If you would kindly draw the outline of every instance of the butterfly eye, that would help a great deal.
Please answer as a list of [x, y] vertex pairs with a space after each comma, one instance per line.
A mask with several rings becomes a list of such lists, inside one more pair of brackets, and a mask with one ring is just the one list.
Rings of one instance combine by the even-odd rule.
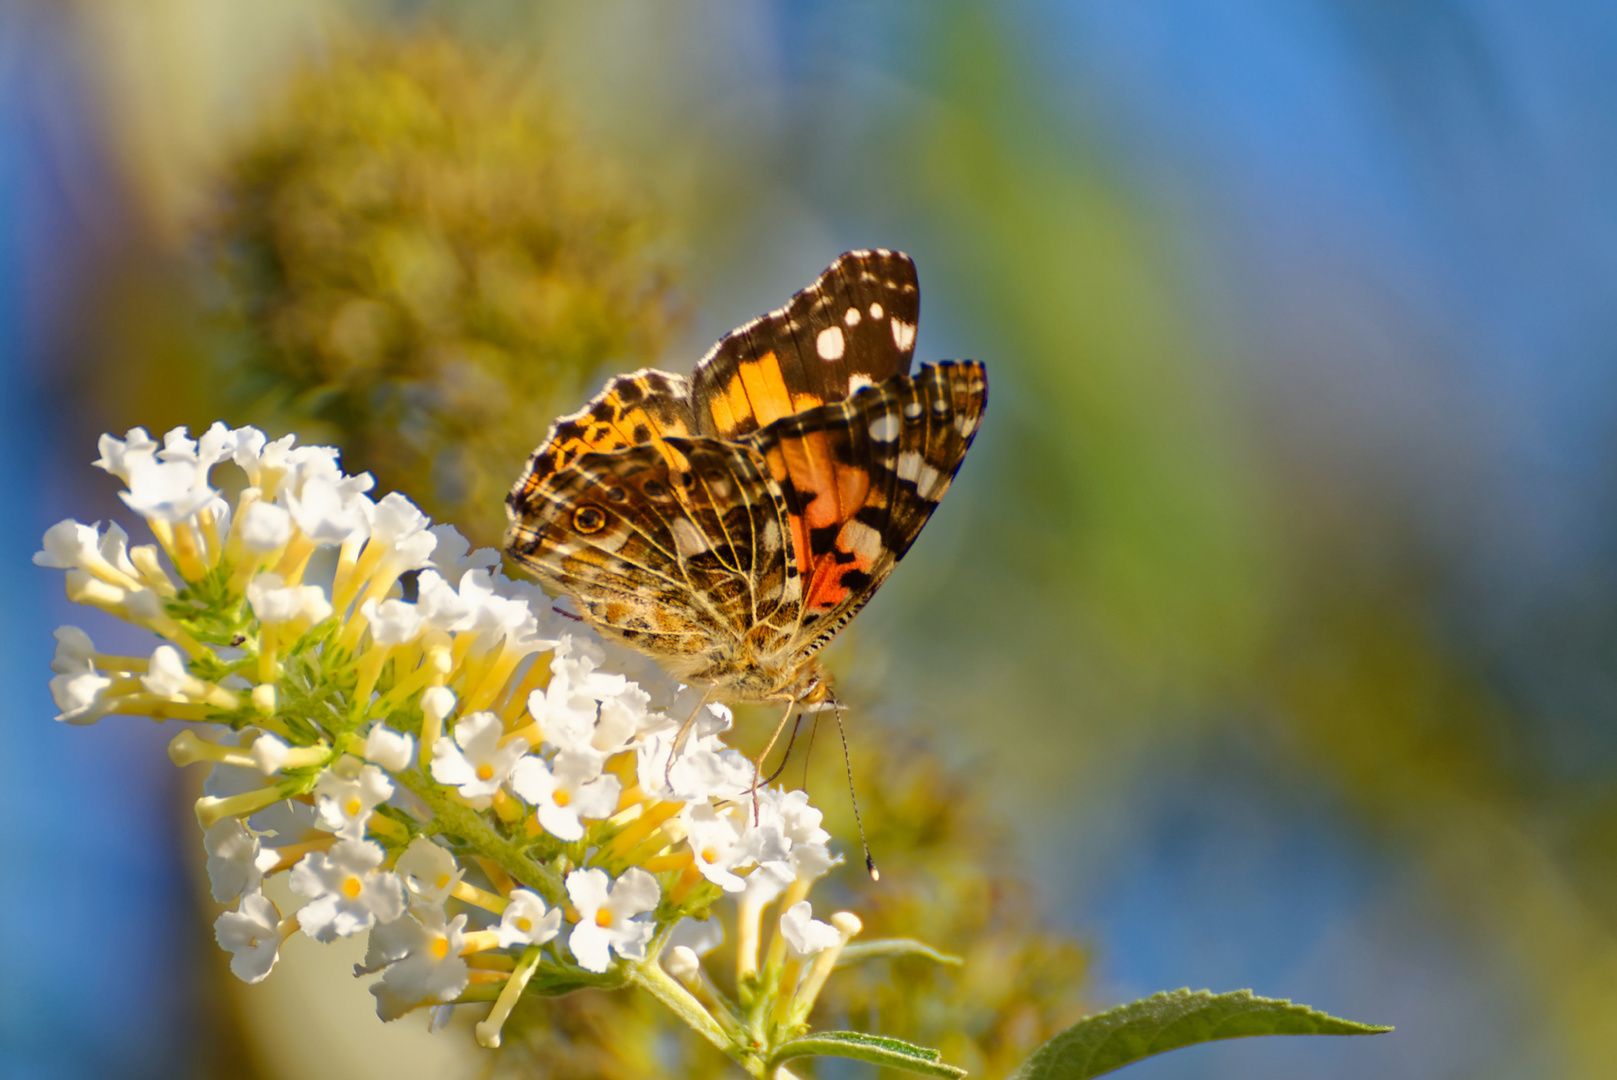
[[584, 505], [575, 510], [572, 518], [573, 524], [577, 531], [586, 535], [596, 533], [602, 530], [607, 522], [607, 518], [603, 511], [592, 505]]

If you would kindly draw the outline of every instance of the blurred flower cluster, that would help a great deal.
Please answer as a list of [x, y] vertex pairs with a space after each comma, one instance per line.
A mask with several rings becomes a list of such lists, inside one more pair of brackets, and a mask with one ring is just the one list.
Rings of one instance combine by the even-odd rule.
[[[383, 1020], [437, 1004], [493, 1001], [478, 1038], [495, 1047], [519, 998], [636, 984], [758, 1076], [775, 1067], [770, 1055], [806, 1029], [809, 1010], [861, 921], [847, 911], [817, 920], [807, 893], [834, 863], [819, 814], [803, 793], [757, 787], [754, 765], [720, 740], [731, 715], [636, 655], [610, 647], [531, 586], [502, 577], [494, 551], [473, 551], [452, 527], [436, 526], [401, 494], [371, 500], [372, 477], [343, 475], [334, 450], [216, 424], [196, 440], [178, 428], [157, 442], [140, 429], [101, 438], [98, 466], [124, 482], [123, 501], [147, 521], [156, 543], [134, 544], [120, 526], [63, 521], [48, 531], [35, 563], [64, 571], [69, 598], [149, 630], [165, 641], [148, 656], [107, 655], [78, 627], [60, 628], [51, 686], [64, 723], [89, 725], [112, 713], [198, 722], [169, 744], [175, 763], [210, 765], [205, 795], [196, 804], [214, 899], [230, 905], [214, 926], [237, 977], [255, 983], [271, 974], [285, 938], [299, 932], [321, 942], [367, 934], [365, 965]], [[730, 940], [735, 980], [722, 992], [704, 968], [702, 956]], [[264, 893], [264, 879], [284, 872], [302, 905], [285, 914]], [[247, 482], [232, 502], [213, 484], [212, 469], [231, 461]], [[880, 954], [927, 952], [916, 943], [887, 942]]]
[[674, 317], [670, 268], [660, 252], [661, 226], [643, 194], [611, 161], [580, 144], [527, 56], [470, 50], [445, 36], [419, 33], [350, 41], [294, 80], [283, 105], [247, 141], [227, 175], [209, 246], [224, 273], [243, 366], [227, 382], [249, 388], [252, 412], [268, 423], [317, 431], [373, 470], [387, 489], [411, 491], [434, 516], [456, 521], [472, 538], [492, 543], [504, 525], [499, 502], [535, 438], [602, 365], [627, 371], [656, 357]]

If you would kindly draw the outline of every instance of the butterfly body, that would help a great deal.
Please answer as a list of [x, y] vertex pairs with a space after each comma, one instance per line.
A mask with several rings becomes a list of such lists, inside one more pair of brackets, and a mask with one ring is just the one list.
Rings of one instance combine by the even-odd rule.
[[899, 252], [869, 251], [846, 253], [785, 307], [726, 335], [700, 363], [691, 379], [648, 369], [615, 378], [582, 411], [558, 420], [508, 497], [507, 552], [549, 587], [574, 598], [580, 612], [605, 635], [652, 654], [681, 680], [712, 683], [723, 700], [820, 702], [829, 690], [816, 655], [866, 603], [919, 533], [964, 458], [987, 402], [983, 365], [968, 361], [928, 364], [909, 374], [918, 310], [913, 264]]

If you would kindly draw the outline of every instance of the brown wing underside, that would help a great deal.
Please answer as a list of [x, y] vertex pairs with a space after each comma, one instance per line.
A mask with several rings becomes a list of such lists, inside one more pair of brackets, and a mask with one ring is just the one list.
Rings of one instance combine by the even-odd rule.
[[762, 460], [750, 446], [707, 439], [669, 438], [666, 444], [687, 465], [674, 470], [662, 449], [650, 444], [585, 453], [514, 500], [506, 550], [541, 581], [576, 600], [583, 614], [608, 635], [663, 657], [675, 674], [705, 678], [721, 677], [713, 668], [739, 653], [739, 644], [755, 626], [795, 625], [798, 590], [787, 576], [784, 496], [765, 474]]
[[614, 378], [581, 411], [558, 418], [531, 457], [508, 500], [509, 504], [532, 493], [548, 478], [591, 452], [608, 452], [667, 439], [693, 436], [696, 425], [689, 403], [690, 387], [683, 377], [651, 368]]
[[807, 661], [859, 611], [908, 550], [946, 492], [979, 426], [988, 393], [983, 365], [967, 361], [923, 365], [915, 377], [895, 376], [879, 386], [860, 390], [850, 399], [783, 419], [745, 439], [758, 450], [787, 503], [791, 550], [803, 580], [801, 618], [788, 639], [777, 646], [793, 652], [792, 667]]

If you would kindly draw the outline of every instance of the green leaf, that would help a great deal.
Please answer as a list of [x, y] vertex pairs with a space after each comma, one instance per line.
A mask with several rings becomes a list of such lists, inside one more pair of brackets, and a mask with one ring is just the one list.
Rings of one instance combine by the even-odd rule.
[[943, 965], [956, 966], [963, 964], [962, 958], [939, 952], [917, 940], [904, 938], [895, 938], [853, 943], [844, 948], [837, 958], [835, 968], [840, 968], [874, 959], [909, 956], [917, 956]]
[[1222, 994], [1183, 989], [1158, 994], [1085, 1019], [1045, 1043], [1011, 1076], [1009, 1080], [1087, 1080], [1146, 1057], [1193, 1044], [1222, 1039], [1262, 1035], [1349, 1035], [1385, 1033], [1393, 1028], [1362, 1024], [1337, 1018], [1288, 1001], [1260, 998], [1245, 990]]
[[768, 1072], [791, 1058], [807, 1056], [838, 1056], [867, 1062], [886, 1068], [898, 1069], [925, 1075], [960, 1080], [967, 1071], [941, 1062], [941, 1052], [892, 1038], [845, 1031], [835, 1032], [821, 1032], [791, 1040], [778, 1048], [769, 1063]]

